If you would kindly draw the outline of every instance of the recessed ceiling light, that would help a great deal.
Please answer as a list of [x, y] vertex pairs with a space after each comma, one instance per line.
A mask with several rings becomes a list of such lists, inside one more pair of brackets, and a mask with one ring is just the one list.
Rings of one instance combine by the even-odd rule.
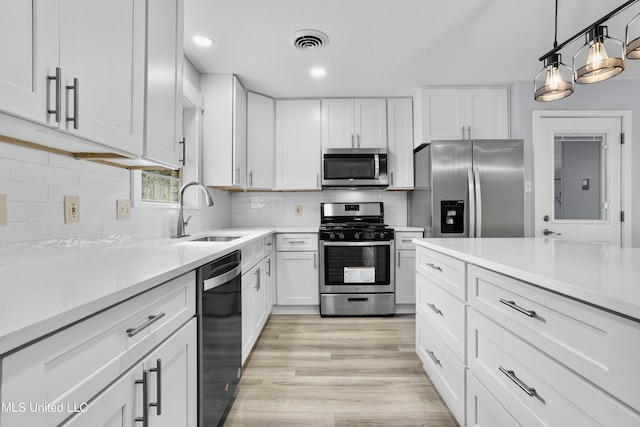
[[214, 41], [210, 38], [205, 36], [199, 35], [193, 37], [193, 41], [196, 45], [204, 47], [208, 47], [212, 45]]
[[315, 67], [310, 70], [310, 75], [315, 78], [321, 78], [325, 77], [327, 73], [326, 69], [319, 67]]

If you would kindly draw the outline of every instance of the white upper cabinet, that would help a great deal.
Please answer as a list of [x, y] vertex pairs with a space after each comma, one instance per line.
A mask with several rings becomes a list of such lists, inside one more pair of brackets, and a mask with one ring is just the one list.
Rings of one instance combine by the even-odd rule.
[[275, 103], [272, 98], [250, 92], [247, 95], [247, 189], [274, 189], [275, 126]]
[[387, 139], [386, 100], [378, 98], [365, 98], [361, 99], [322, 99], [322, 148], [387, 148]]
[[481, 139], [509, 139], [508, 102], [508, 92], [506, 86], [497, 88], [422, 88], [414, 95], [414, 118], [415, 126], [414, 147], [436, 140]]
[[148, 2], [147, 39], [147, 70], [145, 134], [145, 145], [144, 156], [149, 159], [175, 168], [179, 167], [179, 159], [181, 155], [182, 148], [179, 142], [182, 137], [182, 113], [183, 79], [182, 75], [183, 55], [183, 0], [155, 0]]
[[246, 176], [246, 149], [247, 145], [246, 130], [246, 113], [247, 105], [246, 92], [237, 77], [231, 74], [203, 74], [201, 78], [201, 92], [203, 96], [203, 179], [205, 185], [215, 187], [233, 189], [244, 189]]
[[320, 120], [321, 111], [320, 100], [277, 100], [276, 105], [276, 190], [320, 190], [321, 141]]
[[22, 117], [134, 155], [142, 155], [143, 135], [145, 57], [145, 0], [69, 0], [35, 1], [3, 2], [0, 6], [0, 37], [11, 42], [2, 43], [0, 50], [3, 59], [0, 65], [0, 109], [10, 114]]
[[388, 163], [390, 184], [388, 189], [414, 189], [413, 139], [413, 123], [412, 98], [392, 98], [387, 101], [388, 114], [387, 112], [388, 126]]

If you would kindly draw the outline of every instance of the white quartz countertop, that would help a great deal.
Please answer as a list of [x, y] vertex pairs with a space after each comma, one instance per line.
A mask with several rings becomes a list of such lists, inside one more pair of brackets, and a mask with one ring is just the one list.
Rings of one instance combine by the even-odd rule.
[[[0, 266], [0, 355], [32, 341], [190, 271], [259, 239], [275, 232], [310, 232], [297, 228], [291, 229], [283, 228], [276, 229], [235, 229], [213, 230], [178, 239], [167, 238], [85, 252], [73, 255], [66, 255]], [[241, 235], [241, 238], [228, 242], [202, 243], [188, 242], [188, 240], [207, 234]]]
[[416, 244], [462, 260], [509, 276], [633, 319], [640, 322], [640, 249], [632, 248], [623, 248], [603, 244], [541, 238], [478, 238], [474, 239], [462, 238], [431, 238], [429, 239], [413, 239]]

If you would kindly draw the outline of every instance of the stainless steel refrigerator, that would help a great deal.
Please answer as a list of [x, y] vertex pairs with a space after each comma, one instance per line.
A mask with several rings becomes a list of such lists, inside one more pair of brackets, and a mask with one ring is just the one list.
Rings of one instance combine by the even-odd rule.
[[409, 193], [408, 200], [409, 225], [425, 228], [425, 237], [524, 237], [524, 193], [523, 140], [457, 140], [452, 141], [436, 141], [422, 145], [414, 151], [415, 189]]

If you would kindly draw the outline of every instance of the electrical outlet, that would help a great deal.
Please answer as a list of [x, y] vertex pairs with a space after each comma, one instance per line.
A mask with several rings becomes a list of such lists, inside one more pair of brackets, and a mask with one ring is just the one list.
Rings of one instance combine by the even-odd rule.
[[295, 216], [302, 216], [302, 206], [300, 205], [295, 205]]
[[79, 196], [64, 196], [64, 213], [65, 223], [71, 223], [80, 222], [80, 215]]
[[126, 199], [120, 199], [116, 201], [117, 210], [116, 217], [117, 220], [127, 219], [130, 219], [131, 201]]
[[8, 221], [7, 216], [7, 195], [5, 194], [0, 194], [0, 225], [4, 225], [3, 226], [7, 225]]

